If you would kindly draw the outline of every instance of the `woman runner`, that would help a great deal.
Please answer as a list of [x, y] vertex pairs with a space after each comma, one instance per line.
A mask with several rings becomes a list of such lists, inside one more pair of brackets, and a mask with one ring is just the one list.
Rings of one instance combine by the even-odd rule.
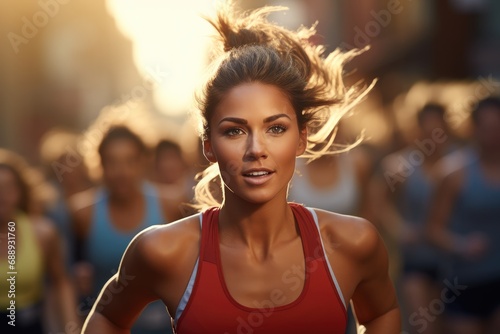
[[[359, 52], [335, 52], [324, 58], [322, 47], [309, 45], [308, 40], [315, 32], [314, 28], [293, 32], [268, 22], [265, 15], [280, 8], [267, 7], [244, 15], [236, 14], [232, 6], [226, 6], [210, 21], [220, 35], [221, 54], [214, 62], [214, 72], [207, 81], [199, 101], [203, 128], [202, 135], [204, 154], [211, 163], [195, 189], [196, 200], [203, 209], [201, 213], [164, 226], [152, 227], [139, 234], [131, 243], [125, 253], [118, 273], [108, 281], [84, 326], [84, 333], [128, 333], [140, 311], [150, 302], [161, 298], [174, 318], [173, 322], [176, 333], [344, 333], [346, 325], [346, 306], [351, 300], [358, 322], [366, 328], [366, 333], [400, 333], [400, 314], [393, 285], [388, 275], [388, 262], [386, 250], [374, 226], [363, 219], [306, 207], [287, 201], [288, 186], [294, 172], [296, 156], [314, 158], [337, 151], [332, 135], [338, 120], [362, 98], [368, 90], [345, 87], [342, 80], [343, 64]], [[212, 194], [215, 179], [222, 183], [222, 201]]]

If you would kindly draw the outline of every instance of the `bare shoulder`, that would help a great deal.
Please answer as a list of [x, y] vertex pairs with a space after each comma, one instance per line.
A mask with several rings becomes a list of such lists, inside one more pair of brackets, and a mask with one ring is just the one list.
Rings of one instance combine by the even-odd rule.
[[339, 214], [319, 209], [314, 209], [317, 215], [322, 238], [326, 248], [336, 249], [353, 259], [363, 260], [370, 257], [380, 246], [382, 241], [376, 228], [372, 223], [365, 219], [358, 217]]
[[148, 295], [154, 298], [163, 300], [171, 309], [175, 308], [181, 297], [199, 255], [199, 246], [201, 237], [200, 216], [196, 214], [168, 224], [151, 226], [138, 234], [130, 243], [121, 261], [119, 273], [119, 279], [134, 278], [133, 283], [129, 284], [131, 289], [144, 296]]
[[[149, 267], [158, 271], [163, 271], [169, 268], [175, 267], [176, 263], [182, 263], [181, 261], [186, 260], [198, 254], [199, 248], [199, 243], [201, 238], [200, 219], [199, 213], [168, 224], [151, 226], [138, 234], [131, 243], [127, 251], [129, 256], [136, 257], [145, 262]], [[172, 263], [172, 266], [167, 265]]]

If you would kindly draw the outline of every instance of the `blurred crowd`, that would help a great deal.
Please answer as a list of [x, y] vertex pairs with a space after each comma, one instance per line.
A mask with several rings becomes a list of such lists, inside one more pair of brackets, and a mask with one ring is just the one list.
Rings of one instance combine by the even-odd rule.
[[[422, 22], [406, 25], [401, 22], [428, 11], [429, 2], [396, 16], [397, 8], [387, 5], [353, 9], [348, 4], [334, 5], [319, 1], [310, 11], [324, 26], [324, 37], [347, 48], [373, 45], [352, 66], [360, 70], [351, 74], [351, 80], [380, 78], [379, 84], [352, 115], [347, 115], [339, 124], [335, 139], [340, 153], [309, 162], [298, 158], [296, 173], [289, 188], [289, 200], [330, 211], [367, 218], [378, 228], [388, 248], [391, 274], [399, 295], [404, 333], [500, 333], [500, 81], [500, 62], [498, 39], [500, 29], [493, 13], [498, 3], [464, 1], [438, 1], [432, 12], [444, 22], [434, 22], [432, 33], [427, 32]], [[195, 213], [191, 203], [196, 175], [207, 166], [194, 127], [173, 125], [157, 132], [164, 119], [147, 111], [149, 105], [141, 103], [114, 105], [109, 100], [109, 107], [104, 108], [84, 129], [57, 126], [45, 127], [37, 141], [21, 149], [7, 141], [0, 143], [0, 266], [3, 275], [8, 272], [9, 228], [15, 223], [17, 281], [16, 286], [16, 318], [25, 333], [77, 333], [105, 282], [116, 272], [124, 250], [138, 232], [152, 225], [169, 223]], [[170, 318], [162, 303], [149, 304], [135, 324], [134, 333], [170, 333]], [[362, 29], [348, 30], [352, 35], [333, 36], [325, 8], [333, 11], [334, 7], [350, 11], [351, 25]], [[3, 279], [0, 297], [0, 316], [5, 320], [9, 313], [8, 285]], [[378, 22], [379, 28], [390, 18], [382, 10], [391, 13], [394, 25], [375, 38], [370, 33], [369, 22]], [[360, 144], [345, 152], [341, 149], [359, 140]], [[394, 44], [410, 35], [412, 43]], [[400, 1], [401, 11], [410, 3]], [[435, 52], [431, 57], [426, 50], [432, 47]], [[400, 35], [399, 27], [404, 27], [406, 35]], [[9, 333], [6, 321], [0, 324]], [[354, 317], [350, 313], [352, 334]]]
[[[390, 254], [392, 275], [399, 291], [404, 323], [408, 333], [445, 333], [482, 333], [494, 332], [500, 328], [500, 163], [500, 97], [489, 96], [475, 102], [467, 119], [469, 136], [457, 136], [449, 124], [446, 106], [435, 102], [425, 103], [414, 116], [411, 134], [399, 149], [391, 151], [371, 145], [368, 138], [352, 149], [309, 162], [298, 158], [296, 173], [289, 188], [289, 200], [338, 213], [365, 217], [375, 224], [384, 237]], [[54, 128], [39, 143], [43, 164], [31, 167], [23, 157], [11, 150], [0, 149], [0, 218], [2, 222], [2, 267], [7, 272], [7, 232], [11, 222], [15, 222], [16, 248], [16, 265], [19, 272], [16, 296], [18, 321], [34, 328], [51, 328], [65, 331], [80, 326], [105, 282], [116, 272], [123, 252], [136, 233], [152, 225], [168, 223], [196, 213], [190, 204], [196, 174], [207, 164], [201, 159], [188, 162], [179, 143], [170, 139], [159, 139], [153, 147], [147, 145], [141, 135], [124, 124], [107, 123], [108, 127], [94, 148], [99, 160], [99, 178], [92, 177], [81, 151], [81, 142], [87, 135]], [[170, 326], [170, 317], [159, 301], [148, 306], [136, 323], [137, 333], [164, 333]], [[349, 117], [339, 124], [335, 140], [340, 148], [347, 146], [356, 138], [349, 134]], [[2, 293], [0, 300], [3, 310], [8, 306], [7, 293]]]

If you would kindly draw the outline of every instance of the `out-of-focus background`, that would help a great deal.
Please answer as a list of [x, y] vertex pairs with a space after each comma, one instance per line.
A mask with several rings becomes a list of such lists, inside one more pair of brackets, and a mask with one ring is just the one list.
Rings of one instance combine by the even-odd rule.
[[[203, 0], [166, 1], [98, 0], [41, 0], [37, 1], [0, 1], [0, 148], [19, 155], [36, 171], [40, 202], [35, 204], [33, 212], [51, 217], [61, 237], [69, 280], [75, 281], [78, 315], [82, 320], [92, 304], [90, 283], [96, 270], [84, 247], [90, 228], [74, 231], [74, 221], [97, 220], [81, 212], [86, 196], [73, 196], [102, 185], [102, 170], [97, 149], [110, 124], [124, 124], [144, 141], [150, 154], [144, 177], [152, 182], [165, 185], [166, 198], [173, 198], [171, 187], [185, 190], [182, 200], [190, 200], [194, 174], [207, 164], [200, 155], [200, 144], [192, 114], [195, 109], [194, 96], [207, 67], [212, 27], [202, 18], [215, 12], [215, 2]], [[346, 50], [370, 45], [370, 49], [349, 63], [348, 82], [379, 80], [370, 95], [355, 112], [341, 123], [342, 138], [353, 139], [363, 132], [365, 138], [358, 156], [355, 152], [331, 170], [339, 179], [352, 177], [357, 196], [347, 213], [365, 216], [379, 227], [389, 249], [392, 273], [403, 307], [403, 323], [407, 333], [441, 333], [447, 319], [473, 319], [471, 333], [486, 319], [496, 319], [490, 311], [472, 315], [463, 310], [443, 311], [448, 304], [439, 297], [447, 279], [442, 266], [406, 262], [402, 242], [412, 245], [417, 235], [404, 227], [413, 202], [402, 204], [393, 198], [397, 187], [408, 189], [413, 171], [436, 160], [429, 148], [441, 145], [431, 130], [446, 128], [445, 140], [449, 147], [439, 158], [457, 148], [467, 148], [475, 142], [470, 113], [480, 100], [500, 92], [500, 1], [490, 0], [285, 0], [236, 2], [243, 10], [269, 5], [285, 6], [290, 10], [273, 13], [270, 19], [290, 29], [317, 24], [317, 34], [310, 42], [325, 45], [327, 53], [339, 48]], [[430, 103], [443, 109], [441, 123], [426, 132], [416, 114]], [[46, 332], [60, 330], [59, 313], [44, 310]], [[395, 210], [390, 219], [380, 213], [370, 199], [387, 198], [383, 205]], [[413, 195], [430, 204], [431, 193], [419, 188], [417, 180]], [[409, 169], [407, 175], [397, 174], [394, 160]], [[484, 288], [490, 281], [471, 280], [470, 286]], [[425, 217], [419, 228], [422, 232], [432, 219]], [[175, 172], [180, 178], [171, 180], [164, 175]], [[453, 167], [461, 163], [451, 158], [446, 160]], [[401, 223], [396, 227], [385, 222], [392, 219]], [[186, 207], [178, 216], [187, 215], [190, 209]], [[431, 311], [429, 316], [421, 314], [423, 308]], [[162, 140], [169, 141], [161, 149], [158, 143]], [[417, 145], [433, 139], [430, 146]], [[48, 301], [56, 304], [60, 294]], [[491, 280], [500, 283], [500, 274]], [[426, 203], [423, 210], [431, 209]]]
[[[212, 30], [201, 16], [212, 13], [215, 7], [211, 1], [191, 0], [172, 4], [162, 1], [149, 1], [144, 4], [133, 1], [81, 1], [75, 0], [47, 1], [2, 2], [0, 26], [1, 31], [0, 122], [0, 142], [3, 147], [16, 150], [33, 162], [39, 162], [38, 145], [44, 134], [55, 126], [83, 132], [107, 105], [123, 103], [131, 107], [143, 103], [149, 111], [168, 125], [170, 131], [182, 131], [187, 112], [192, 106], [193, 93], [206, 63], [205, 53]], [[378, 126], [364, 127], [381, 143], [388, 143], [394, 127], [394, 99], [420, 83], [480, 80], [485, 83], [500, 75], [499, 55], [500, 43], [499, 3], [489, 0], [401, 1], [369, 0], [358, 2], [316, 0], [312, 1], [289, 0], [285, 1], [251, 1], [241, 2], [245, 9], [268, 4], [287, 6], [290, 10], [272, 15], [273, 20], [292, 29], [319, 21], [317, 42], [326, 44], [329, 52], [339, 46], [347, 49], [371, 45], [372, 49], [351, 64], [362, 78], [380, 78], [369, 108], [377, 122], [365, 121]], [[447, 98], [456, 104], [461, 97], [467, 105], [467, 97], [460, 94]]]

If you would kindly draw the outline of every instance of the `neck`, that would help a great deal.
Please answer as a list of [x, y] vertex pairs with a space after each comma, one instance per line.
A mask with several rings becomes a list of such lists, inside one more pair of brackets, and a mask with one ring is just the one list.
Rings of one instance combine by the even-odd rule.
[[286, 193], [275, 197], [269, 202], [258, 204], [249, 203], [232, 194], [226, 196], [225, 201], [221, 209], [219, 217], [219, 226], [221, 233], [221, 239], [225, 244], [234, 243], [240, 241], [247, 247], [257, 251], [265, 256], [273, 246], [281, 242], [285, 242], [290, 240], [297, 236], [297, 232], [292, 211], [287, 203]]
[[111, 192], [110, 191], [109, 197], [109, 201], [111, 205], [115, 206], [126, 207], [130, 207], [132, 203], [136, 203], [138, 200], [142, 199], [142, 193], [139, 189], [135, 189], [128, 192], [124, 195]]

